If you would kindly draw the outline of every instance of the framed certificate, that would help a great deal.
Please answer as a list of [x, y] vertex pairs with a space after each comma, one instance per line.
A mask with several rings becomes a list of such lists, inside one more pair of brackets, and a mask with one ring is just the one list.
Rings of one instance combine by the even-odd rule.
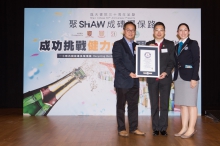
[[159, 47], [157, 46], [151, 46], [137, 45], [136, 48], [136, 73], [137, 77], [154, 77], [156, 78], [160, 76], [160, 58]]

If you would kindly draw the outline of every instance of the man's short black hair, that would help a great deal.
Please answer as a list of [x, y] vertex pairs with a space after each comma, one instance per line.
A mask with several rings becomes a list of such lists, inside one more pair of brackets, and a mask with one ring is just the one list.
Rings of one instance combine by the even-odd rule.
[[162, 25], [165, 31], [165, 25], [161, 22], [156, 22], [154, 25], [154, 30], [157, 25]]
[[135, 28], [136, 31], [136, 26], [133, 22], [129, 21], [125, 23], [123, 27], [124, 31], [125, 29], [128, 24], [132, 24]]

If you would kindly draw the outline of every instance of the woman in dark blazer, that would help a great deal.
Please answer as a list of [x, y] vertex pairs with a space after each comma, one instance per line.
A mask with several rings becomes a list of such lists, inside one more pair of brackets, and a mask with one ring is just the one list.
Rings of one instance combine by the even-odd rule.
[[179, 136], [182, 138], [189, 138], [195, 134], [196, 130], [195, 131], [195, 126], [198, 114], [197, 106], [198, 86], [199, 74], [198, 76], [199, 71], [200, 55], [199, 47], [197, 41], [189, 39], [190, 30], [188, 25], [184, 23], [182, 23], [178, 26], [177, 33], [178, 37], [180, 38], [179, 42], [180, 43], [176, 45], [175, 50], [175, 56], [176, 62], [174, 75], [175, 95], [175, 104], [181, 106], [181, 111], [182, 127], [180, 131], [173, 136]]

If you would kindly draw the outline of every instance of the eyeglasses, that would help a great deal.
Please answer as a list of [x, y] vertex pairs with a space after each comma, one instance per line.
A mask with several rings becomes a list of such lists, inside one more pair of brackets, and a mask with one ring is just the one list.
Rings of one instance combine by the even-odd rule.
[[126, 31], [131, 33], [135, 33], [136, 30], [133, 30], [125, 29]]

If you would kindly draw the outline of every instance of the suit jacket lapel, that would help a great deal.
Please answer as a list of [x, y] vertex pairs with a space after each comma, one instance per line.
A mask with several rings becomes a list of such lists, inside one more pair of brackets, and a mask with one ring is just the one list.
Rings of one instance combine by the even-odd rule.
[[166, 48], [166, 39], [164, 39], [162, 43], [162, 45], [161, 49]]
[[[189, 38], [185, 42], [183, 45], [179, 55], [181, 54], [182, 51], [184, 51], [188, 47], [188, 44], [190, 40]], [[177, 47], [177, 50], [178, 50], [178, 47]], [[178, 46], [180, 46], [178, 45]]]
[[179, 44], [175, 46], [175, 51], [177, 57], [178, 55], [178, 48]]
[[133, 49], [133, 53], [135, 56], [135, 52], [134, 54], [135, 50], [136, 45], [139, 45], [135, 42], [134, 41], [132, 45]]
[[133, 58], [133, 54], [132, 54], [129, 46], [128, 45], [128, 44], [124, 38], [122, 40], [122, 45], [123, 45], [125, 50], [130, 56], [131, 57]]

